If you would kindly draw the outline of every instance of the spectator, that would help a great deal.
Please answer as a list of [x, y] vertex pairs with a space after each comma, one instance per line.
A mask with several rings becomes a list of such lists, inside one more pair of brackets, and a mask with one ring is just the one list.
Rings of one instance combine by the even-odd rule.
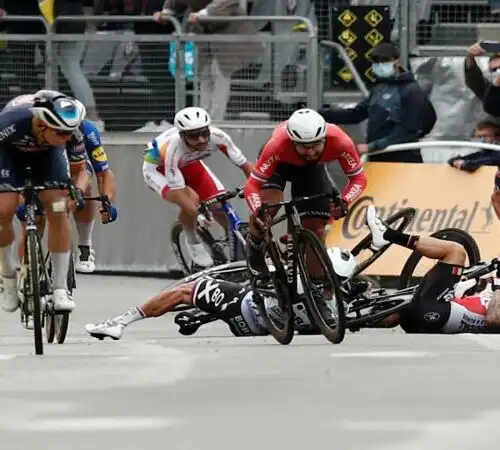
[[[200, 79], [200, 106], [207, 110], [214, 121], [223, 121], [230, 95], [231, 77], [232, 73], [239, 69], [247, 67], [260, 53], [263, 45], [252, 41], [250, 36], [248, 41], [243, 43], [228, 43], [224, 42], [196, 43], [198, 54], [198, 75]], [[156, 21], [161, 21], [164, 14], [181, 13], [188, 10], [188, 23], [195, 26], [205, 34], [233, 34], [252, 35], [257, 31], [249, 22], [242, 21], [209, 23], [200, 21], [200, 18], [207, 18], [219, 16], [241, 16], [246, 15], [246, 11], [241, 7], [239, 0], [165, 0], [162, 11], [156, 12], [154, 16]]]
[[403, 162], [422, 162], [422, 158], [419, 150], [402, 151], [370, 156], [370, 152], [380, 150], [394, 144], [414, 142], [430, 131], [427, 121], [435, 112], [425, 94], [416, 81], [412, 73], [402, 68], [398, 51], [392, 43], [382, 43], [372, 52], [373, 70], [377, 80], [369, 96], [353, 108], [343, 109], [332, 107], [323, 109], [321, 113], [328, 122], [339, 124], [353, 124], [368, 120], [366, 144], [358, 144], [358, 153], [363, 154], [368, 154], [370, 161]]
[[[85, 106], [87, 111], [87, 118], [94, 123], [100, 131], [104, 131], [104, 123], [99, 116], [95, 99], [92, 89], [82, 69], [80, 61], [86, 45], [84, 41], [59, 41], [56, 46], [56, 55], [57, 61], [62, 73], [66, 79], [74, 96], [80, 100]], [[53, 23], [55, 17], [62, 16], [88, 16], [93, 15], [93, 0], [51, 0], [53, 4], [53, 9], [41, 3], [40, 7], [45, 6], [42, 10], [43, 15], [49, 24]], [[84, 34], [87, 26], [84, 20], [74, 22], [65, 22], [63, 21], [56, 23], [55, 28], [56, 33], [61, 34]], [[92, 32], [95, 28], [95, 23], [89, 27]]]
[[[500, 73], [500, 54], [495, 54], [489, 57], [487, 77], [484, 75], [475, 59], [477, 56], [481, 56], [485, 54], [485, 50], [480, 47], [479, 43], [474, 43], [468, 50], [464, 65], [464, 72], [465, 82], [467, 86], [474, 94], [477, 98], [483, 102], [484, 109], [498, 109], [498, 105], [497, 107], [490, 105], [492, 101], [486, 94], [493, 95], [495, 98], [495, 93], [491, 94], [490, 89], [492, 83]], [[490, 114], [500, 116], [500, 114], [490, 113]]]
[[[152, 118], [155, 124], [162, 125], [165, 121], [171, 124], [173, 121], [175, 113], [175, 89], [174, 80], [168, 71], [169, 51], [169, 41], [165, 40], [165, 42], [156, 42], [139, 41], [138, 46], [145, 75], [150, 83], [153, 93], [151, 97], [151, 104], [149, 114]], [[127, 13], [133, 15], [144, 15], [151, 16], [155, 12], [162, 8], [164, 0], [129, 0], [125, 2]], [[168, 21], [162, 23], [152, 22], [134, 22], [133, 25], [134, 32], [139, 35], [165, 35], [172, 34], [174, 30], [173, 25]]]
[[[479, 169], [481, 166], [486, 165], [500, 166], [500, 152], [492, 150], [482, 150], [463, 156], [456, 156], [448, 160], [448, 162], [452, 167], [472, 173]], [[494, 144], [500, 142], [500, 126], [490, 121], [484, 121], [476, 124], [472, 136], [472, 141], [488, 143]]]

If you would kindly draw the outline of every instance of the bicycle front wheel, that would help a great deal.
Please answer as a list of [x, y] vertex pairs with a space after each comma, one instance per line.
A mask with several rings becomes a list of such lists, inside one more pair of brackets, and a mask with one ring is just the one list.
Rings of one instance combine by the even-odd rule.
[[333, 268], [329, 257], [321, 240], [311, 231], [307, 229], [303, 229], [298, 237], [297, 262], [300, 279], [302, 283], [304, 299], [309, 316], [325, 337], [331, 342], [335, 344], [341, 343], [345, 336], [345, 317], [344, 306], [339, 287], [339, 282]]
[[26, 247], [28, 266], [29, 267], [28, 276], [29, 296], [26, 296], [24, 301], [31, 301], [34, 331], [34, 335], [35, 353], [38, 355], [43, 355], [42, 324], [41, 303], [40, 276], [39, 278], [41, 267], [41, 249], [39, 245], [37, 234], [35, 230], [28, 230], [26, 236]]

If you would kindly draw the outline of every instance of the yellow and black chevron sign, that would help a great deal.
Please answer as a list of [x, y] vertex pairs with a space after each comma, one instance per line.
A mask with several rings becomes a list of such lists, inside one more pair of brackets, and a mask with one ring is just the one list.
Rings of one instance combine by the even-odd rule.
[[[366, 83], [372, 83], [374, 79], [371, 69], [372, 60], [370, 56], [374, 48], [382, 42], [390, 41], [390, 12], [388, 6], [351, 6], [347, 7], [333, 7], [332, 33], [334, 41], [340, 43], [344, 48], [349, 57]], [[331, 78], [334, 86], [353, 84], [353, 75], [334, 49], [332, 56]]]

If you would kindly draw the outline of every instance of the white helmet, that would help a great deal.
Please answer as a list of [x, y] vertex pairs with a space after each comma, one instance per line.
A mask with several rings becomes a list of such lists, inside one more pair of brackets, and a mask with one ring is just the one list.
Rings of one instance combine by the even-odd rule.
[[174, 126], [181, 132], [187, 132], [197, 130], [202, 128], [207, 127], [211, 124], [211, 120], [209, 115], [203, 108], [197, 107], [188, 107], [181, 110], [175, 115], [174, 122]]
[[304, 109], [299, 109], [292, 114], [288, 120], [287, 127], [287, 131], [292, 141], [299, 143], [310, 143], [318, 141], [326, 137], [326, 123], [323, 117], [317, 112], [311, 109], [306, 108]]
[[72, 131], [77, 129], [85, 118], [86, 114], [86, 110], [82, 103], [76, 99], [56, 91], [46, 90], [39, 90], [34, 96], [32, 110], [35, 116], [44, 121], [48, 127], [59, 130]]
[[356, 261], [352, 253], [347, 250], [336, 247], [327, 248], [327, 253], [329, 257], [332, 264], [334, 270], [337, 275], [343, 278], [347, 278], [351, 277], [355, 270], [357, 266]]

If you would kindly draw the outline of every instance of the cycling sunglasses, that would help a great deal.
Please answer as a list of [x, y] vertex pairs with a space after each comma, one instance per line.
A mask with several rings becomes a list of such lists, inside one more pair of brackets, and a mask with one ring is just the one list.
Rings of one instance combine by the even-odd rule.
[[184, 132], [184, 137], [189, 138], [187, 139], [195, 140], [201, 137], [206, 138], [210, 137], [210, 130], [208, 127], [199, 130]]

